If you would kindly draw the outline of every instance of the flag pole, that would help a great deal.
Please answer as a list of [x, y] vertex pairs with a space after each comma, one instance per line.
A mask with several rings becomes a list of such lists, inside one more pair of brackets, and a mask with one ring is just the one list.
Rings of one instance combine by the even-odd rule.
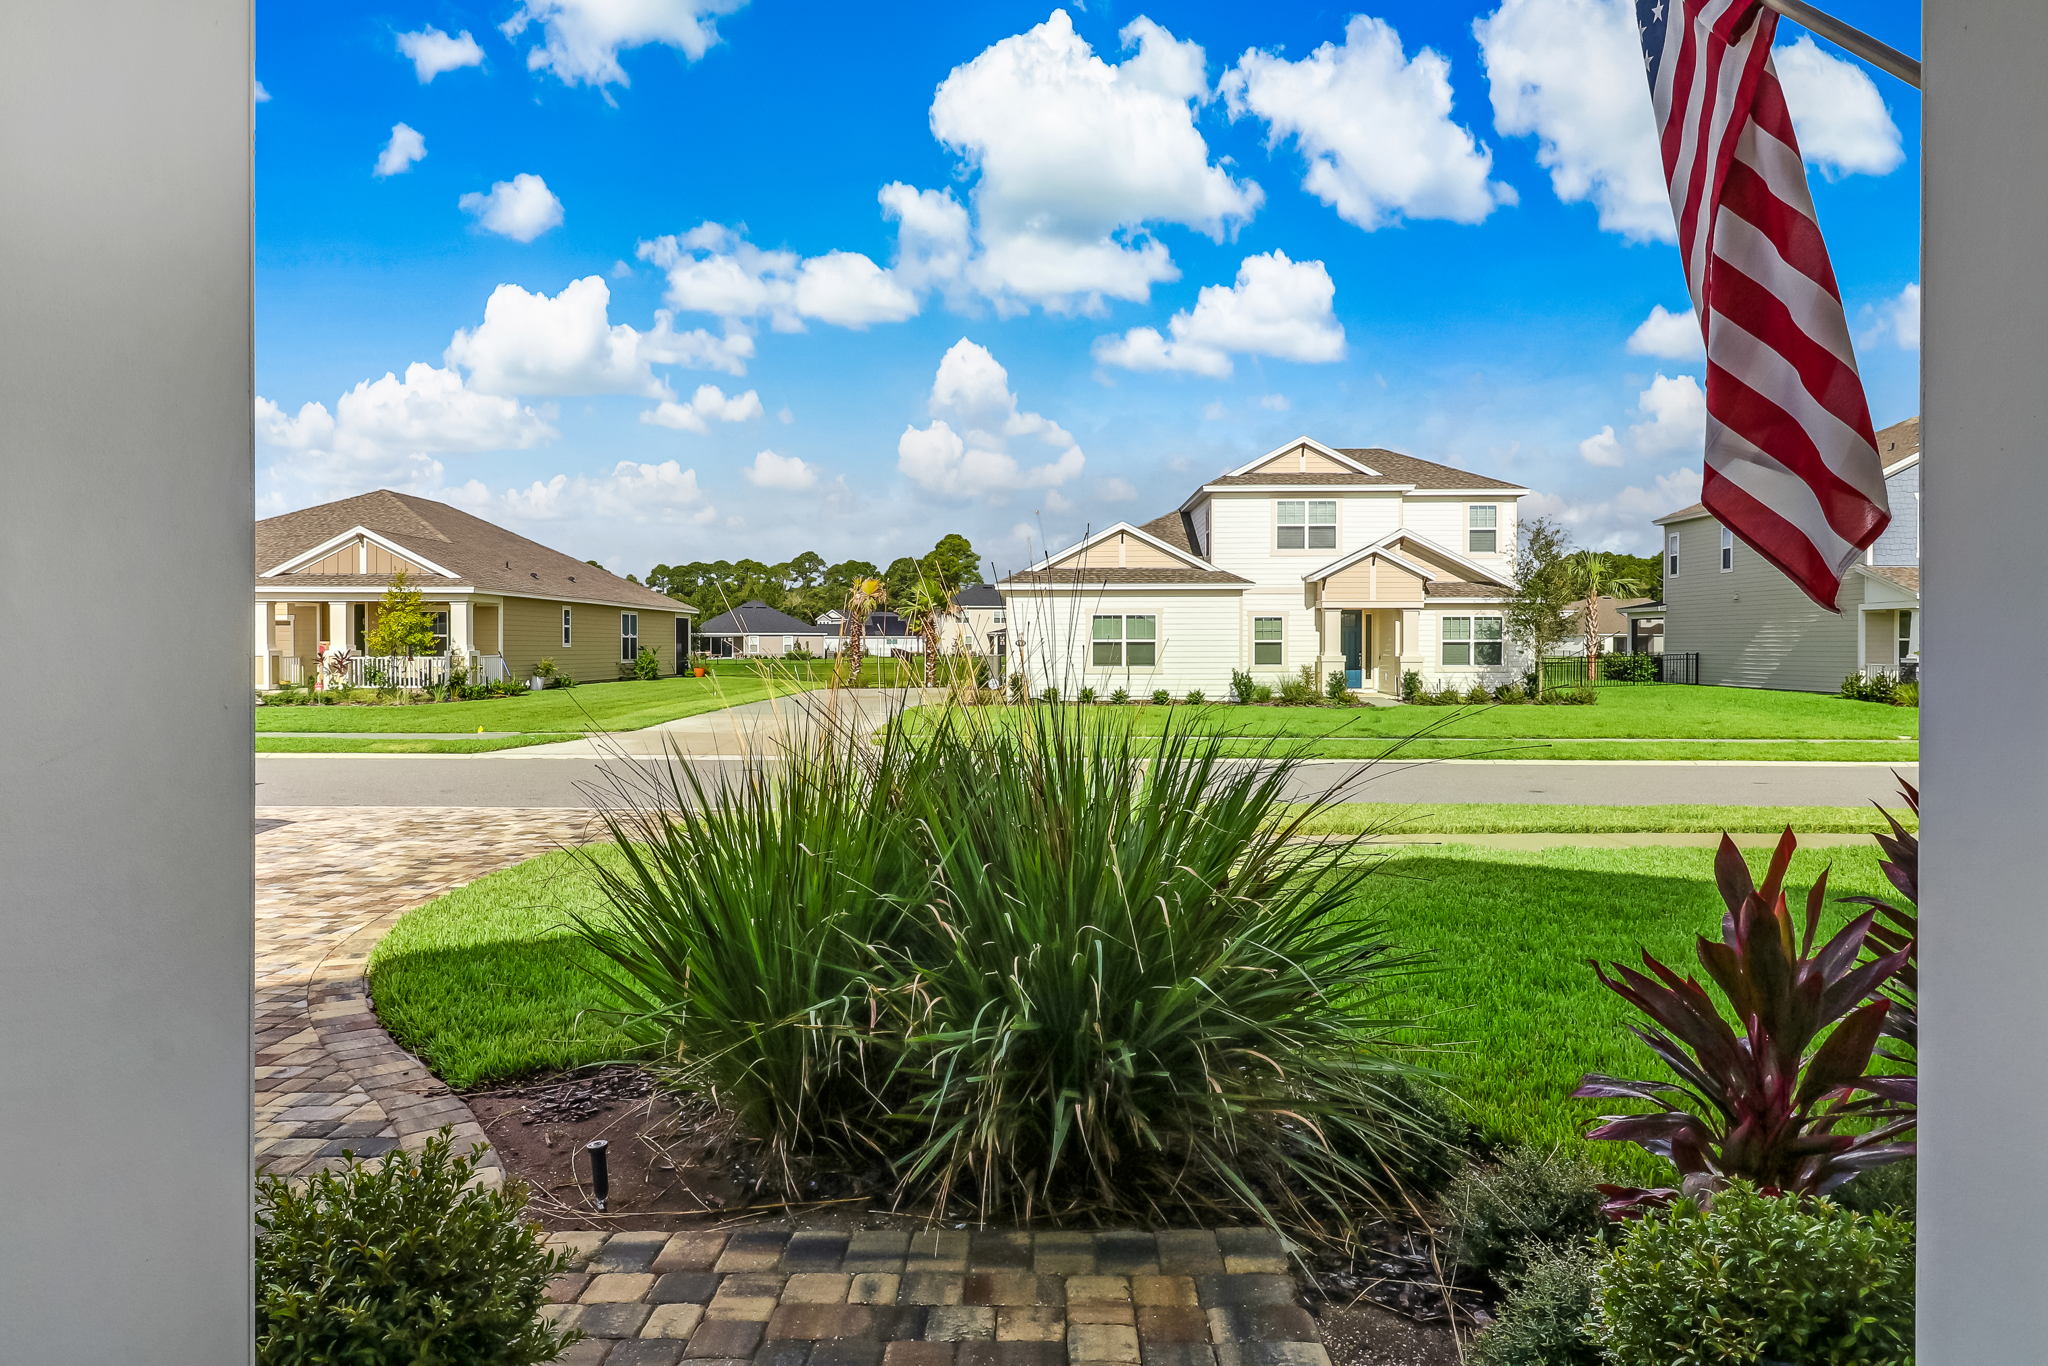
[[1760, 0], [1764, 6], [1800, 24], [1819, 36], [1846, 50], [1917, 89], [1921, 87], [1921, 65], [1919, 61], [1800, 0]]

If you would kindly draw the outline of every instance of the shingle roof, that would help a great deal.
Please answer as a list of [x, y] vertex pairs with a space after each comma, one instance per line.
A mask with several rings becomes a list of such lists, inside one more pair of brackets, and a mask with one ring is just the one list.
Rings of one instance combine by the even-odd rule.
[[1138, 529], [1181, 551], [1199, 556], [1199, 552], [1195, 547], [1191, 524], [1186, 514], [1175, 510], [1141, 525]]
[[759, 600], [749, 600], [739, 606], [711, 618], [695, 628], [698, 635], [789, 635], [822, 636], [832, 633], [830, 628], [807, 622], [771, 607]]
[[[1921, 418], [1916, 416], [1894, 424], [1875, 433], [1877, 451], [1887, 473], [1897, 464], [1912, 456], [1921, 454]], [[1654, 520], [1653, 525], [1710, 515], [1702, 504], [1695, 503]]]
[[[256, 574], [261, 574], [357, 527], [367, 528], [409, 552], [451, 571], [456, 577], [422, 576], [415, 586], [430, 591], [436, 586], [463, 586], [503, 595], [688, 612], [694, 608], [445, 504], [389, 490], [376, 491], [260, 520], [255, 524]], [[257, 581], [265, 587], [380, 587], [389, 582], [386, 576], [353, 574], [293, 574]]]
[[1499, 598], [1511, 591], [1501, 584], [1438, 579], [1425, 582], [1424, 592], [1426, 597], [1475, 598]]
[[1207, 570], [1190, 567], [1148, 567], [1112, 568], [1058, 569], [1015, 573], [1004, 580], [1005, 585], [1117, 585], [1211, 583], [1220, 586], [1249, 584], [1251, 580], [1220, 570]]
[[1918, 595], [1921, 590], [1921, 570], [1917, 567], [1889, 566], [1863, 566], [1871, 573]]
[[955, 596], [956, 605], [965, 608], [1003, 607], [1004, 597], [999, 589], [990, 584], [977, 584], [961, 588]]
[[1517, 490], [1523, 486], [1381, 448], [1335, 448], [1380, 472], [1375, 475], [1350, 472], [1334, 473], [1275, 472], [1220, 476], [1206, 481], [1213, 485], [1365, 486], [1382, 485], [1412, 485], [1418, 488]]

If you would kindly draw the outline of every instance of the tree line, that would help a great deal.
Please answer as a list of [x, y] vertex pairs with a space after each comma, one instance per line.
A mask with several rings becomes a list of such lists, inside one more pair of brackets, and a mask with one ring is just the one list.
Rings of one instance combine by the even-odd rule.
[[806, 551], [774, 565], [750, 558], [654, 565], [643, 582], [654, 590], [691, 603], [708, 617], [754, 599], [808, 621], [831, 609], [843, 609], [858, 584], [880, 579], [887, 603], [909, 603], [921, 581], [950, 593], [982, 581], [981, 564], [967, 536], [948, 532], [924, 556], [900, 556], [884, 567], [853, 558], [830, 564], [816, 552]]

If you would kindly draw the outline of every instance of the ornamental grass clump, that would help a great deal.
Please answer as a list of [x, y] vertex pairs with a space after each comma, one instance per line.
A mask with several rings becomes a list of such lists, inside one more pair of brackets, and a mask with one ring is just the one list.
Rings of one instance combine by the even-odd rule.
[[1350, 1219], [1445, 1166], [1447, 1149], [1418, 1068], [1413, 1026], [1383, 1004], [1413, 963], [1355, 903], [1374, 863], [1352, 839], [1314, 843], [1295, 838], [1328, 801], [1283, 802], [1294, 761], [1248, 765], [1224, 759], [1222, 739], [1179, 724], [1143, 737], [1117, 712], [1088, 718], [1051, 706], [989, 720], [986, 711], [949, 708], [921, 734], [838, 735], [713, 787], [686, 765], [670, 765], [667, 792], [614, 792], [607, 818], [625, 853], [617, 863], [591, 862], [611, 909], [577, 922], [628, 1007], [622, 1022], [691, 1084], [715, 1095], [793, 1180], [829, 1165], [884, 1170], [899, 1200], [961, 1205], [985, 1217], [1062, 1216], [1128, 1222], [1225, 1211], [1341, 1234]]

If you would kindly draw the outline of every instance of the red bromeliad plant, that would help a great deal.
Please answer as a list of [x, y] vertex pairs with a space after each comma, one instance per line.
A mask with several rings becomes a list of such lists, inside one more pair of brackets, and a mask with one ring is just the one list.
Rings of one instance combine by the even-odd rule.
[[[1732, 1026], [1700, 983], [1643, 954], [1647, 974], [1616, 963], [1611, 976], [1594, 962], [1600, 981], [1648, 1015], [1655, 1025], [1631, 1028], [1679, 1077], [1678, 1083], [1586, 1076], [1575, 1097], [1648, 1101], [1654, 1113], [1604, 1117], [1589, 1138], [1632, 1142], [1674, 1163], [1685, 1195], [1706, 1195], [1739, 1177], [1770, 1193], [1826, 1194], [1865, 1169], [1913, 1155], [1916, 1085], [1912, 1077], [1873, 1075], [1869, 1068], [1891, 1004], [1880, 992], [1912, 954], [1910, 945], [1858, 961], [1877, 913], [1865, 912], [1816, 949], [1826, 892], [1825, 872], [1808, 894], [1803, 932], [1797, 933], [1782, 884], [1797, 843], [1788, 828], [1777, 845], [1762, 887], [1756, 886], [1735, 843], [1724, 836], [1716, 861], [1717, 884], [1728, 909], [1719, 943], [1700, 937], [1697, 957], [1737, 1016]], [[1621, 1217], [1667, 1201], [1681, 1191], [1606, 1187], [1610, 1214]]]

